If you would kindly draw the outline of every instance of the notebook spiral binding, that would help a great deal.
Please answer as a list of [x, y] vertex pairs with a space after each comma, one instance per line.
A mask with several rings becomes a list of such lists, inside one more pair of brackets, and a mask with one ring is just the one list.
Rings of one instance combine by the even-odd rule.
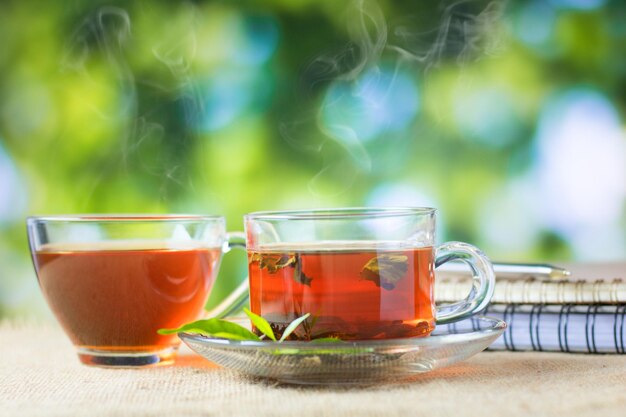
[[[611, 304], [626, 303], [626, 282], [620, 278], [611, 279], [585, 280], [566, 279], [562, 280], [543, 280], [530, 277], [522, 280], [498, 280], [492, 300], [493, 303], [508, 303], [529, 304], [533, 303], [554, 304]], [[436, 283], [436, 297], [438, 302], [453, 302], [466, 296], [468, 290], [471, 286], [471, 279], [466, 277], [445, 277]]]
[[[626, 353], [626, 304], [607, 305], [595, 304], [584, 305], [572, 304], [491, 304], [482, 314], [501, 319], [508, 323], [508, 327], [502, 336], [491, 345], [489, 350], [531, 351], [545, 351], [594, 354], [603, 353]], [[476, 319], [449, 324], [451, 331], [473, 330], [477, 328]]]

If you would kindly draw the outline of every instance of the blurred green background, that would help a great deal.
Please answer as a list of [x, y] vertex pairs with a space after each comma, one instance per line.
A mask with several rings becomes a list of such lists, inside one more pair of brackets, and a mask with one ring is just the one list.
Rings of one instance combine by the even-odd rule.
[[[507, 261], [600, 261], [626, 258], [626, 127], [626, 3], [620, 0], [438, 1], [388, 1], [284, 0], [246, 1], [4, 1], [0, 8], [0, 316], [47, 315], [28, 255], [24, 218], [30, 214], [107, 213], [213, 213], [226, 215], [230, 230], [242, 230], [242, 214], [255, 210], [350, 206], [425, 205], [439, 208], [439, 240], [464, 240], [482, 247], [493, 259]], [[231, 252], [225, 257], [215, 298], [227, 293], [247, 272], [244, 255]]]

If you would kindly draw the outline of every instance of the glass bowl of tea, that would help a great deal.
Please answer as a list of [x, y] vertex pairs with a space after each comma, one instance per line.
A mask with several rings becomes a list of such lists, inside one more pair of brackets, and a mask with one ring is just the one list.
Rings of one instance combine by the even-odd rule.
[[[379, 208], [347, 208], [254, 212], [244, 216], [249, 267], [250, 311], [265, 318], [280, 336], [292, 320], [308, 312], [312, 316], [290, 336], [290, 340], [312, 341], [319, 338], [336, 337], [342, 340], [372, 340], [426, 337], [439, 325], [464, 320], [483, 310], [489, 302], [494, 291], [495, 279], [491, 261], [477, 248], [464, 242], [451, 242], [435, 245], [436, 210], [428, 207], [383, 207]], [[435, 267], [454, 260], [464, 262], [472, 272], [472, 287], [466, 298], [445, 306], [435, 306]]]
[[163, 335], [156, 333], [159, 328], [175, 327], [200, 317], [213, 285], [228, 238], [223, 217], [194, 215], [78, 215], [74, 216], [40, 216], [27, 218], [28, 237], [34, 265], [41, 290], [53, 313], [76, 348], [81, 362], [89, 365], [127, 367], [169, 364], [173, 362], [180, 340], [174, 335]]

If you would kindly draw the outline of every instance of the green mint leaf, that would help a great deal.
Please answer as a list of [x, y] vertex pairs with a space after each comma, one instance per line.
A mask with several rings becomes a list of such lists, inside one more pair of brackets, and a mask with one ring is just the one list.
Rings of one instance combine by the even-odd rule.
[[296, 328], [310, 316], [310, 312], [292, 321], [287, 327], [284, 331], [279, 341], [281, 342], [285, 340]]
[[312, 278], [305, 275], [303, 271], [302, 270], [301, 260], [299, 256], [300, 255], [295, 255], [294, 258], [294, 266], [295, 264], [294, 273], [294, 280], [299, 283], [304, 285], [311, 286]]
[[271, 339], [271, 340], [276, 341], [276, 338], [272, 329], [270, 325], [267, 320], [260, 316], [252, 312], [248, 308], [243, 308], [244, 312], [250, 319], [256, 328], [261, 332]]
[[388, 290], [393, 290], [398, 282], [405, 277], [408, 271], [408, 257], [404, 255], [383, 254], [371, 259], [363, 268], [360, 274], [362, 278], [373, 282], [378, 286]]
[[246, 328], [234, 323], [225, 320], [213, 318], [214, 319], [199, 320], [184, 325], [176, 329], [159, 329], [156, 333], [163, 335], [168, 335], [183, 332], [194, 333], [212, 337], [216, 337], [234, 340], [260, 340], [259, 337]]

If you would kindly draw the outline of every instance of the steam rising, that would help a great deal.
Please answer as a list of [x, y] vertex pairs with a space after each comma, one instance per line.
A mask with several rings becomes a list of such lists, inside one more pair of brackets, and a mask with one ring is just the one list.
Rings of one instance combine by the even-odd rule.
[[[354, 100], [364, 102], [374, 110], [390, 105], [385, 93], [374, 102], [364, 94], [365, 90], [360, 82], [365, 73], [375, 83], [382, 79], [383, 63], [392, 62], [392, 81], [384, 85], [388, 93], [396, 87], [396, 80], [400, 70], [424, 74], [440, 65], [444, 59], [453, 60], [461, 67], [482, 57], [494, 55], [502, 50], [502, 42], [494, 34], [497, 21], [501, 18], [506, 2], [473, 0], [451, 2], [439, 2], [440, 17], [437, 26], [421, 32], [415, 29], [418, 19], [415, 15], [407, 18], [407, 24], [392, 27], [390, 40], [388, 26], [382, 11], [377, 2], [368, 0], [355, 0], [348, 9], [348, 44], [337, 52], [316, 57], [304, 71], [303, 77], [308, 81], [311, 91], [327, 85], [342, 85], [346, 95]], [[309, 183], [309, 189], [315, 195], [321, 195], [325, 192], [319, 185], [331, 180], [344, 179], [338, 193], [346, 191], [359, 177], [370, 172], [374, 162], [353, 124], [328, 123], [322, 116], [332, 106], [341, 105], [342, 97], [335, 97], [335, 101], [325, 99], [318, 109], [305, 111], [303, 116], [292, 122], [282, 122], [280, 129], [284, 139], [291, 145], [303, 151], [321, 153], [325, 164]], [[303, 130], [320, 132], [317, 136], [304, 137], [300, 134]], [[419, 6], [428, 6], [426, 1]]]
[[[485, 2], [480, 0], [461, 0], [446, 6], [446, 2], [441, 2], [442, 13], [438, 27], [430, 31], [422, 32], [415, 31], [414, 26], [399, 26], [394, 29], [394, 35], [399, 45], [388, 45], [389, 49], [398, 53], [402, 59], [416, 62], [426, 70], [439, 65], [445, 57], [453, 58], [460, 66], [487, 56], [492, 56], [501, 52], [503, 47], [501, 38], [495, 34], [495, 29], [504, 12], [507, 1], [495, 1], [489, 2], [481, 9]], [[436, 33], [435, 39], [431, 42], [432, 33]]]
[[102, 54], [115, 76], [116, 90], [124, 95], [119, 106], [115, 106], [115, 113], [107, 113], [102, 109], [92, 109], [104, 119], [113, 121], [124, 120], [125, 128], [121, 129], [122, 134], [121, 141], [123, 149], [122, 154], [125, 164], [127, 152], [131, 138], [135, 137], [137, 129], [137, 91], [134, 77], [124, 55], [124, 50], [131, 34], [131, 21], [125, 10], [115, 7], [102, 7], [95, 14], [84, 19], [72, 35], [61, 65], [63, 69], [74, 71], [80, 76], [91, 80], [92, 78], [87, 68], [88, 62], [93, 56], [96, 51]]
[[[179, 38], [174, 39], [170, 42], [164, 41], [157, 43], [152, 49], [153, 54], [157, 60], [166, 66], [170, 71], [172, 75], [178, 82], [177, 88], [179, 97], [183, 104], [184, 113], [186, 118], [186, 122], [190, 125], [196, 122], [200, 115], [204, 113], [205, 107], [201, 91], [194, 79], [191, 70], [191, 64], [196, 56], [198, 45], [197, 39], [194, 30], [188, 30]], [[188, 25], [193, 27], [194, 23], [192, 18], [188, 18]], [[191, 15], [196, 12], [194, 6], [189, 6]]]
[[[372, 115], [399, 112], [393, 94], [398, 88], [406, 90], [407, 72], [424, 76], [430, 69], [438, 67], [444, 60], [455, 62], [460, 66], [484, 56], [493, 55], [501, 49], [500, 39], [492, 36], [493, 28], [503, 13], [504, 2], [476, 0], [432, 3], [422, 2], [418, 7], [437, 7], [438, 20], [426, 15], [428, 22], [437, 21], [435, 26], [418, 32], [420, 16], [408, 16], [402, 22], [389, 25], [379, 4], [373, 0], [354, 0], [347, 10], [347, 44], [337, 51], [315, 57], [305, 69], [303, 77], [312, 94], [319, 91], [334, 92], [312, 108], [300, 110], [296, 118], [279, 126], [283, 138], [297, 150], [318, 155], [322, 160], [322, 167], [308, 184], [310, 192], [316, 196], [329, 194], [328, 184], [332, 184], [331, 193], [343, 193], [362, 176], [370, 173], [376, 162], [364, 143], [371, 139], [363, 135], [359, 118], [366, 120]], [[96, 79], [89, 71], [89, 60], [104, 60], [114, 79], [119, 104], [111, 109], [94, 108], [94, 113], [106, 121], [119, 125], [119, 163], [124, 170], [141, 168], [143, 173], [164, 178], [160, 198], [167, 199], [168, 184], [180, 189], [193, 187], [185, 167], [171, 160], [167, 149], [157, 157], [142, 150], [156, 140], [155, 149], [162, 149], [161, 142], [169, 139], [162, 121], [154, 122], [154, 109], [139, 109], [138, 86], [172, 93], [181, 103], [184, 110], [186, 126], [193, 125], [205, 114], [205, 100], [193, 77], [191, 66], [198, 47], [194, 26], [195, 7], [188, 5], [186, 26], [183, 33], [157, 42], [152, 49], [155, 62], [164, 65], [171, 75], [174, 87], [156, 85], [144, 80], [137, 82], [126, 58], [132, 31], [130, 17], [125, 10], [115, 7], [103, 7], [84, 19], [71, 37], [61, 66], [94, 83]], [[372, 134], [379, 140], [385, 140], [389, 121], [383, 118]], [[347, 107], [350, 123], [338, 118], [329, 118], [324, 115]], [[105, 166], [101, 171], [103, 177], [115, 171], [117, 167]], [[415, 116], [410, 111], [404, 116], [402, 128]], [[175, 144], [178, 152], [186, 146], [183, 140]], [[99, 183], [100, 178], [95, 181], [85, 204]]]
[[[66, 47], [61, 66], [63, 70], [72, 72], [91, 83], [98, 82], [96, 77], [91, 74], [89, 66], [91, 60], [102, 60], [105, 64], [106, 69], [111, 71], [113, 77], [108, 77], [105, 87], [116, 91], [113, 95], [117, 96], [116, 105], [108, 109], [92, 108], [95, 114], [103, 120], [117, 126], [119, 146], [114, 152], [119, 153], [119, 166], [112, 166], [108, 163], [102, 167], [100, 177], [96, 179], [86, 193], [84, 204], [86, 205], [100, 182], [108, 175], [113, 175], [120, 169], [126, 171], [140, 168], [142, 173], [163, 178], [160, 194], [163, 200], [167, 199], [168, 184], [180, 189], [193, 186], [181, 165], [169, 161], [166, 155], [160, 155], [156, 158], [141, 151], [142, 147], [149, 147], [151, 142], [161, 142], [165, 137], [166, 129], [163, 124], [152, 121], [155, 108], [148, 108], [140, 111], [139, 105], [138, 86], [154, 91], [164, 91], [173, 95], [182, 102], [185, 118], [188, 123], [196, 119], [203, 109], [203, 99], [190, 73], [190, 64], [196, 49], [196, 40], [192, 31], [188, 31], [189, 36], [185, 38], [178, 38], [173, 42], [162, 41], [155, 44], [152, 49], [156, 62], [165, 65], [169, 70], [174, 81], [175, 92], [169, 87], [145, 80], [136, 80], [126, 57], [132, 36], [131, 20], [129, 14], [122, 8], [106, 6], [86, 17], [72, 34]], [[191, 45], [191, 59], [184, 56], [181, 51], [188, 51]], [[108, 80], [113, 80], [114, 85], [109, 85]]]

